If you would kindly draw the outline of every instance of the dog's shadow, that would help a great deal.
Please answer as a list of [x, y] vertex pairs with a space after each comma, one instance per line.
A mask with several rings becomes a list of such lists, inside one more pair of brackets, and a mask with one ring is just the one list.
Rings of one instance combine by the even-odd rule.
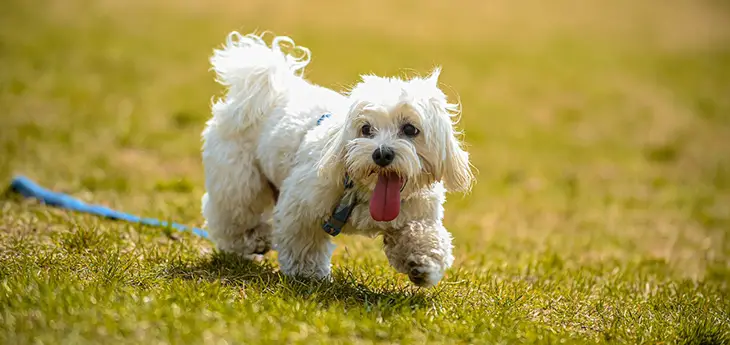
[[247, 260], [237, 255], [216, 252], [190, 264], [181, 263], [173, 264], [168, 268], [167, 273], [172, 277], [194, 280], [220, 281], [224, 284], [232, 286], [256, 286], [260, 291], [273, 293], [282, 290], [299, 298], [316, 300], [320, 306], [326, 307], [336, 301], [346, 306], [385, 307], [409, 307], [415, 309], [432, 305], [430, 294], [419, 289], [410, 287], [389, 286], [376, 291], [361, 282], [348, 271], [343, 269], [335, 270], [332, 275], [332, 279], [328, 281], [306, 280], [288, 277], [277, 273], [269, 261], [257, 262]]

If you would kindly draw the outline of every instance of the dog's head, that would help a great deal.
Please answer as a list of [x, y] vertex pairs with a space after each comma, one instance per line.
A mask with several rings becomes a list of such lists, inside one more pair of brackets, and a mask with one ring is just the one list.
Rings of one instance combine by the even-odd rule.
[[467, 153], [462, 149], [451, 119], [458, 113], [458, 105], [448, 103], [445, 95], [438, 87], [439, 69], [435, 69], [429, 77], [406, 80], [373, 76], [363, 76], [362, 81], [353, 88], [350, 94], [351, 105], [343, 123], [331, 132], [319, 165], [320, 172], [342, 174], [346, 172], [354, 182], [373, 191], [370, 203], [371, 216], [378, 221], [390, 221], [398, 215], [401, 199], [440, 180], [448, 191], [469, 191], [473, 178]]

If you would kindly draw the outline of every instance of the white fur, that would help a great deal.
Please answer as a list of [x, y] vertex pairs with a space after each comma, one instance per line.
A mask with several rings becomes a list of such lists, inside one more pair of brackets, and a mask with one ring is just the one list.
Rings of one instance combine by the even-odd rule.
[[[334, 247], [329, 236], [321, 227], [345, 192], [343, 181], [346, 171], [356, 184], [349, 192], [354, 193], [360, 202], [355, 208], [342, 234], [383, 235], [385, 252], [391, 265], [419, 286], [434, 286], [453, 262], [451, 236], [442, 224], [445, 191], [468, 191], [473, 178], [468, 159], [457, 138], [452, 119], [458, 108], [447, 102], [444, 94], [438, 87], [439, 68], [426, 78], [400, 79], [367, 75], [346, 95], [309, 83], [301, 75], [310, 58], [309, 50], [297, 46], [288, 37], [275, 37], [270, 47], [260, 36], [231, 33], [224, 46], [214, 52], [211, 62], [220, 83], [227, 87], [227, 94], [212, 106], [213, 115], [203, 133], [203, 156], [207, 194], [202, 198], [203, 212], [212, 239], [220, 250], [248, 255], [264, 253], [273, 243], [278, 252], [281, 271], [288, 275], [323, 278], [330, 274], [330, 258]], [[398, 217], [391, 222], [377, 222], [370, 216], [368, 202], [377, 180], [377, 172], [383, 170], [372, 161], [372, 150], [385, 145], [393, 147], [397, 158], [386, 168], [408, 180], [401, 195], [403, 202]], [[401, 133], [403, 123], [412, 123], [421, 133], [412, 139]], [[367, 122], [372, 128], [373, 137], [362, 137], [361, 126]], [[315, 123], [325, 113], [333, 114], [320, 125]], [[275, 203], [275, 188], [281, 192]], [[268, 223], [273, 211], [273, 223]]]

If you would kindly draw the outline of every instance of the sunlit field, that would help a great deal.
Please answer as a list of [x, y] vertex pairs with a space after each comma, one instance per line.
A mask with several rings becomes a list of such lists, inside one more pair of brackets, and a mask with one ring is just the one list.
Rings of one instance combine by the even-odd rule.
[[278, 274], [275, 251], [256, 263], [217, 253], [209, 242], [191, 234], [121, 223], [50, 208], [7, 192], [0, 199], [0, 344], [104, 344], [379, 343], [555, 343], [730, 344], [730, 4], [719, 0], [513, 1], [214, 1], [5, 0], [0, 11], [0, 184], [21, 173], [52, 189], [136, 214], [202, 227], [200, 199], [204, 191], [200, 136], [214, 98], [223, 95], [207, 60], [230, 31], [268, 31], [289, 36], [314, 52], [305, 76], [313, 82], [343, 91], [365, 74], [414, 76], [442, 65], [442, 86], [451, 99], [462, 103], [461, 127], [478, 179], [471, 193], [449, 195], [445, 223], [454, 236], [456, 261], [438, 287], [420, 290], [390, 267], [382, 251], [382, 238], [337, 237], [332, 282], [300, 282]]

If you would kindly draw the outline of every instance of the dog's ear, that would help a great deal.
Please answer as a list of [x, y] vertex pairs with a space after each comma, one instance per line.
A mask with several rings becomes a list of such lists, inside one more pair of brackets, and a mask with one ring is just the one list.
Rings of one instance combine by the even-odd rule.
[[[445, 96], [441, 93], [438, 97], [431, 99], [431, 104], [437, 115], [433, 122], [434, 128], [434, 137], [439, 158], [435, 165], [435, 175], [436, 179], [442, 181], [446, 189], [451, 192], [468, 192], [471, 188], [474, 179], [469, 160], [469, 155], [462, 147], [462, 145], [454, 128], [455, 123], [451, 121], [459, 112], [459, 105], [446, 102]], [[436, 68], [427, 80], [433, 83], [433, 87], [437, 87], [438, 79], [440, 68]]]
[[327, 140], [322, 152], [322, 156], [317, 164], [318, 175], [324, 177], [328, 176], [332, 178], [342, 180], [345, 173], [345, 156], [347, 144], [352, 135], [350, 125], [353, 117], [357, 115], [362, 109], [364, 103], [358, 102], [354, 102], [350, 108], [346, 110], [347, 112], [344, 117], [334, 117], [332, 126], [327, 129]]
[[335, 176], [343, 175], [346, 138], [346, 126], [347, 120], [343, 121], [339, 121], [327, 129], [327, 140], [322, 152], [322, 156], [317, 164], [318, 175], [322, 177], [329, 176], [335, 178], [339, 178]]
[[442, 154], [442, 163], [440, 175], [446, 189], [451, 192], [468, 192], [471, 188], [474, 176], [470, 168], [469, 157], [468, 153], [462, 149], [461, 144], [456, 136], [451, 125], [448, 123], [444, 139]]

